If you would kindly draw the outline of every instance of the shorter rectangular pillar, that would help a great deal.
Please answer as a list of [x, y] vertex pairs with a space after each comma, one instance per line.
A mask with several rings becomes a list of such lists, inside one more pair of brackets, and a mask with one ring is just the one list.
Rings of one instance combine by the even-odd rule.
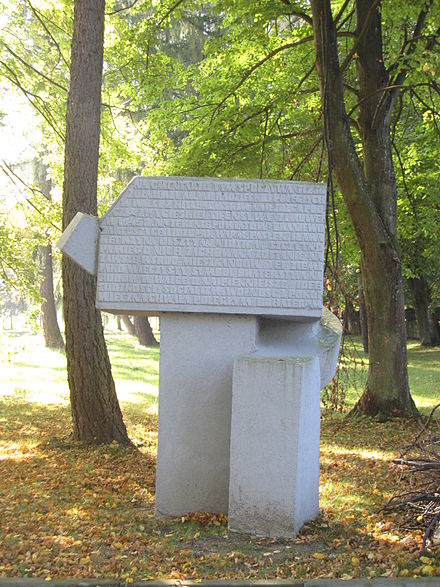
[[237, 358], [234, 363], [232, 409], [229, 498], [229, 530], [269, 536], [295, 536], [305, 522], [316, 518], [319, 508], [320, 379], [319, 359], [315, 357], [307, 358], [276, 358], [255, 356]]

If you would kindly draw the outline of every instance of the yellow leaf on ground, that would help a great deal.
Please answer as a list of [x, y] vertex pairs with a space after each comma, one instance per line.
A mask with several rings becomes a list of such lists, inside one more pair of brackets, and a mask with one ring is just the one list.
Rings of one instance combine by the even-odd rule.
[[422, 574], [426, 576], [431, 576], [433, 575], [435, 570], [433, 566], [429, 565], [425, 565], [421, 570]]
[[323, 560], [327, 558], [327, 557], [324, 553], [318, 552], [317, 552], [312, 555], [313, 557], [314, 558], [318, 560]]

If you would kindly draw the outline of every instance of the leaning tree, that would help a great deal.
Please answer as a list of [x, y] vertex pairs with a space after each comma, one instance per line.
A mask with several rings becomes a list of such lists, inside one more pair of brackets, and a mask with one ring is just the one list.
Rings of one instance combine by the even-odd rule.
[[[326, 140], [331, 168], [335, 175], [353, 224], [360, 250], [361, 268], [368, 322], [369, 352], [369, 368], [366, 388], [354, 410], [371, 415], [382, 414], [410, 415], [416, 412], [408, 387], [402, 268], [397, 239], [397, 191], [392, 152], [391, 134], [397, 102], [403, 91], [408, 90], [413, 56], [419, 57], [433, 49], [438, 39], [439, 29], [435, 30], [429, 20], [433, 2], [418, 2], [407, 13], [407, 18], [402, 22], [403, 40], [395, 59], [391, 60], [390, 41], [384, 51], [383, 13], [392, 7], [379, 0], [357, 0], [352, 4], [346, 1], [339, 13], [333, 14], [330, 0], [311, 0], [317, 69], [319, 77]], [[341, 57], [338, 29], [348, 6], [355, 21], [350, 49]], [[351, 89], [356, 94], [357, 104], [348, 114], [346, 94]], [[349, 85], [346, 74], [354, 62], [356, 76]], [[356, 117], [349, 116], [355, 111]]]

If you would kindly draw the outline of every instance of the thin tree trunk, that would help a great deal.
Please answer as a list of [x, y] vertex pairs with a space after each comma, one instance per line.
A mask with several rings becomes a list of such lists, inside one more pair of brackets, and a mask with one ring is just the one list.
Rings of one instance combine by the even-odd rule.
[[[56, 349], [64, 349], [65, 347], [59, 326], [57, 317], [54, 294], [53, 277], [53, 268], [52, 247], [49, 241], [47, 245], [40, 247], [40, 261], [42, 277], [42, 281], [40, 285], [40, 294], [42, 299], [41, 310], [41, 319], [46, 347]], [[43, 155], [40, 154], [32, 160], [32, 173], [34, 182], [38, 185], [45, 198], [50, 202], [52, 201], [51, 193], [52, 183], [48, 176], [48, 168], [43, 162]]]
[[366, 309], [364, 292], [361, 281], [360, 279], [359, 296], [358, 294], [359, 304], [359, 310], [360, 322], [361, 336], [363, 347], [364, 353], [368, 354], [369, 347], [368, 346], [368, 327]]
[[150, 324], [147, 316], [135, 315], [134, 318], [134, 324], [136, 335], [138, 338], [140, 345], [148, 347], [155, 347], [159, 346], [159, 345], [155, 338]]
[[434, 337], [436, 344], [440, 344], [440, 325], [435, 312], [431, 310], [430, 313], [432, 323], [433, 327]]
[[64, 349], [64, 341], [59, 326], [57, 318], [54, 294], [53, 277], [52, 246], [48, 244], [45, 246], [40, 247], [41, 262], [42, 280], [40, 287], [40, 294], [43, 301], [41, 305], [41, 317], [45, 343], [46, 347], [54, 349]]
[[418, 327], [420, 342], [422, 346], [434, 346], [438, 341], [435, 336], [434, 330], [434, 326], [432, 322], [429, 304], [430, 304], [430, 294], [428, 285], [424, 276], [414, 278], [409, 278], [407, 281], [413, 303]]
[[116, 316], [117, 329], [118, 331], [122, 331], [121, 316], [117, 315], [119, 316]]
[[[87, 443], [109, 443], [114, 441], [130, 445], [117, 398], [104, 336], [100, 313], [95, 308], [96, 278], [90, 275], [64, 255], [63, 260], [63, 279], [67, 366], [73, 423], [73, 439]], [[100, 116], [105, 0], [75, 0], [69, 90], [67, 106], [63, 207], [63, 226], [64, 230], [78, 211], [97, 215], [97, 184], [100, 126]]]
[[353, 335], [357, 335], [360, 333], [360, 329], [359, 316], [355, 309], [351, 300], [346, 296], [345, 301], [344, 322], [343, 320], [344, 332], [347, 334]]
[[122, 321], [127, 330], [128, 333], [133, 336], [137, 336], [136, 333], [134, 324], [131, 321], [129, 316], [127, 315], [121, 315]]

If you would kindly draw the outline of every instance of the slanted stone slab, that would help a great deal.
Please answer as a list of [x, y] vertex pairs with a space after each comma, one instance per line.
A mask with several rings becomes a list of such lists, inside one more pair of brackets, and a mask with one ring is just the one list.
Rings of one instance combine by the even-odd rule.
[[101, 232], [99, 249], [97, 307], [103, 310], [125, 312], [203, 312], [311, 318], [321, 316], [326, 187], [320, 184], [278, 181], [184, 178], [160, 178], [138, 177], [131, 182], [118, 200], [100, 221]]
[[67, 255], [85, 270], [92, 274], [96, 273], [97, 246], [98, 240], [98, 219], [90, 215], [78, 212], [75, 216], [58, 241], [57, 246], [61, 251]]

